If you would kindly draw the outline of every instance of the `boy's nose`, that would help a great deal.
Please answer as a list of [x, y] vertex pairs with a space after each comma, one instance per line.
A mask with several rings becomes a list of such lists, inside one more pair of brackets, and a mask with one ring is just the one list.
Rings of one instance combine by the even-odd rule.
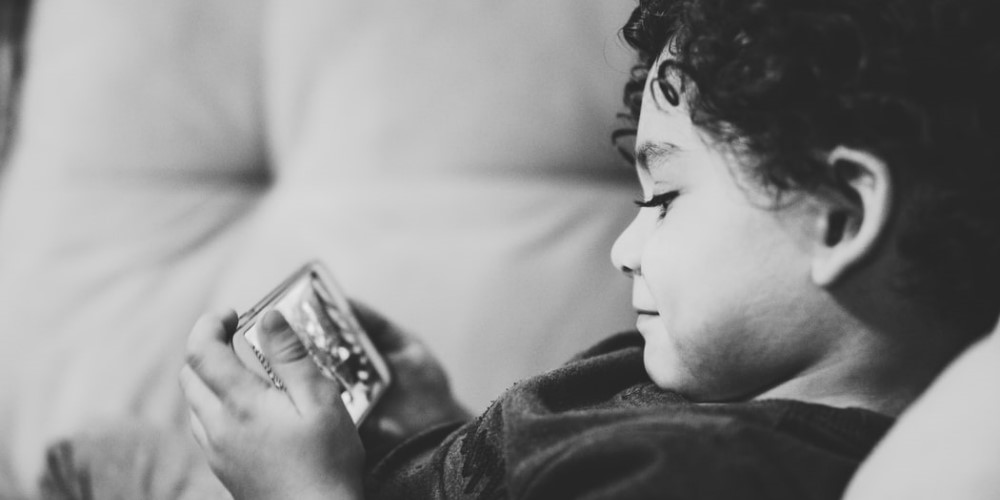
[[611, 251], [611, 256], [612, 264], [630, 277], [641, 274], [640, 266], [642, 245], [643, 232], [639, 223], [639, 217], [636, 217], [622, 232], [617, 239], [614, 244]]

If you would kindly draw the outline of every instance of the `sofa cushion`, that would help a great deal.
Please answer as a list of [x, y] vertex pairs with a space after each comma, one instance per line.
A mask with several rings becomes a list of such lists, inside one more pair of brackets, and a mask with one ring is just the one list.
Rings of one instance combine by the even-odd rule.
[[420, 334], [442, 358], [462, 399], [479, 408], [517, 378], [553, 366], [594, 338], [629, 325], [628, 282], [611, 269], [607, 256], [612, 240], [634, 211], [632, 174], [618, 161], [608, 141], [629, 63], [615, 36], [630, 7], [591, 0], [481, 2], [377, 2], [186, 0], [91, 0], [84, 5], [64, 0], [47, 0], [34, 6], [17, 142], [0, 186], [0, 313], [4, 326], [0, 377], [17, 383], [0, 384], [0, 498], [33, 489], [46, 445], [100, 422], [129, 417], [167, 428], [186, 427], [186, 411], [176, 381], [189, 328], [203, 310], [221, 307], [245, 308], [306, 259], [323, 259], [349, 292]]

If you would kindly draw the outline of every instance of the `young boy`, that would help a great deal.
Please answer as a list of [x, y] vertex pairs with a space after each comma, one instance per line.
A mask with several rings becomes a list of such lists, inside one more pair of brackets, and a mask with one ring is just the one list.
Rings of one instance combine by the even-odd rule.
[[633, 281], [638, 333], [611, 337], [561, 368], [515, 385], [472, 422], [450, 396], [444, 374], [418, 344], [364, 308], [361, 319], [388, 357], [399, 382], [358, 433], [340, 402], [336, 385], [318, 374], [278, 313], [265, 317], [265, 350], [288, 394], [273, 389], [241, 366], [228, 345], [236, 316], [205, 316], [191, 333], [189, 362], [181, 374], [195, 433], [217, 475], [237, 498], [838, 498], [857, 465], [898, 415], [960, 351], [991, 328], [1000, 310], [1000, 174], [1000, 97], [1000, 39], [992, 28], [1000, 18], [992, 0], [789, 1], [785, 0], [642, 0], [623, 31], [643, 60], [625, 94], [634, 119], [636, 169], [644, 194], [638, 214], [613, 247], [612, 260]]

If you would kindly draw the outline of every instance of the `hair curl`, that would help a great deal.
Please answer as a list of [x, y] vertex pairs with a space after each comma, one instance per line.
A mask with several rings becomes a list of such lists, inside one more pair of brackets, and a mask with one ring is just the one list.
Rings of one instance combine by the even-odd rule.
[[667, 45], [675, 60], [655, 69], [662, 78], [665, 71], [676, 71], [694, 90], [682, 93], [695, 125], [722, 143], [742, 145], [757, 161], [747, 167], [754, 178], [777, 193], [835, 187], [825, 157], [836, 145], [844, 145], [874, 153], [888, 163], [901, 199], [895, 217], [901, 233], [895, 244], [905, 264], [893, 286], [973, 336], [990, 331], [1000, 313], [1000, 35], [1000, 1], [981, 0], [641, 0], [623, 29], [623, 38], [638, 51], [640, 61], [624, 91], [633, 134], [647, 74]]

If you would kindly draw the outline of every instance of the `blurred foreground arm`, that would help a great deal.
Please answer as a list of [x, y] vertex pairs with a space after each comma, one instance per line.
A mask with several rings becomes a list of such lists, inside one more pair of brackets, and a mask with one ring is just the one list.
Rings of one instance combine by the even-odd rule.
[[996, 386], [1000, 376], [1000, 336], [996, 329], [989, 336], [973, 346], [952, 364], [914, 405], [905, 412], [898, 423], [861, 467], [849, 487], [844, 499], [851, 500], [885, 499], [889, 498], [981, 500], [1000, 498], [1000, 477], [997, 473], [1000, 456], [1000, 393]]

